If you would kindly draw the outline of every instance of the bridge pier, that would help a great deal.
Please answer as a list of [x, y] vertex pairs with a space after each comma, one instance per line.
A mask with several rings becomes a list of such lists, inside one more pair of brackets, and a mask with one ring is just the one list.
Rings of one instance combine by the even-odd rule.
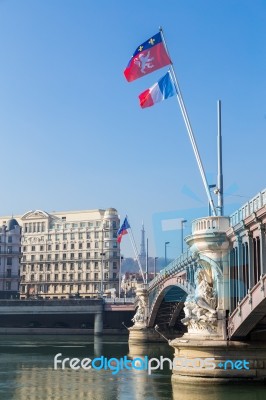
[[96, 313], [94, 317], [94, 335], [97, 336], [102, 335], [103, 331], [103, 316], [102, 312], [100, 313]]
[[210, 382], [221, 383], [225, 383], [239, 381], [266, 381], [266, 343], [233, 341], [214, 339], [207, 336], [197, 337], [192, 337], [188, 335], [184, 335], [181, 339], [175, 339], [169, 343], [175, 349], [174, 360], [174, 365], [172, 377], [172, 382], [185, 382], [206, 383]]

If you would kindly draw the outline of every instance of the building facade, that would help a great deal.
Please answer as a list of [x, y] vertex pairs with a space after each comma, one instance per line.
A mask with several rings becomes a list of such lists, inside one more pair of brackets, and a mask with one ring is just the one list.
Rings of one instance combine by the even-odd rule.
[[3, 299], [17, 298], [19, 294], [19, 290], [21, 250], [21, 229], [17, 221], [13, 218], [9, 220], [3, 220], [1, 225], [0, 232], [0, 298]]
[[87, 298], [94, 297], [108, 292], [112, 289], [118, 290], [118, 279], [120, 264], [120, 250], [117, 241], [117, 232], [120, 222], [117, 212], [113, 207], [106, 210], [96, 210], [50, 213], [40, 210], [30, 211], [21, 216], [16, 217], [22, 228], [21, 246], [22, 254], [20, 272], [20, 298], [25, 299], [31, 297], [37, 297], [54, 299], [59, 298], [67, 298], [75, 296]]

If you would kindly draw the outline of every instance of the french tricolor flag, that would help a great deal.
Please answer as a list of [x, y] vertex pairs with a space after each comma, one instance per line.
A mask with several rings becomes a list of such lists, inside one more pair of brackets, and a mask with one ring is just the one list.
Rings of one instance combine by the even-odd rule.
[[150, 88], [146, 90], [142, 93], [139, 95], [140, 105], [143, 108], [149, 107], [154, 105], [154, 104], [162, 101], [176, 94], [176, 90], [172, 80], [172, 78], [169, 71], [162, 78]]

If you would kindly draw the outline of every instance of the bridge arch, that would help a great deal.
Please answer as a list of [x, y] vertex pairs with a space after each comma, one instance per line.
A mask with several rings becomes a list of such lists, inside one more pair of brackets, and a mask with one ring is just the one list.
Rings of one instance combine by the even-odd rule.
[[[159, 286], [151, 291], [149, 300], [149, 316], [147, 326], [149, 327], [153, 327], [156, 319], [157, 313], [163, 300], [165, 296], [173, 287], [177, 287], [181, 289], [182, 302], [184, 302], [188, 294], [194, 293], [194, 287], [187, 281], [179, 277], [170, 277], [162, 282]], [[155, 291], [155, 293], [151, 293]]]

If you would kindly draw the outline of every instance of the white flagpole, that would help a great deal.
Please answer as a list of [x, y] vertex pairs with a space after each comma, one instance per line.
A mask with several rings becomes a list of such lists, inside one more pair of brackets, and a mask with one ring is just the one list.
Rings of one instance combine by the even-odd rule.
[[[145, 279], [142, 268], [139, 258], [139, 257], [136, 244], [133, 235], [132, 230], [133, 229], [129, 228], [129, 235], [132, 247], [135, 254], [135, 257], [137, 261], [139, 268], [140, 271], [142, 276], [143, 281], [145, 284]], [[126, 216], [127, 220], [128, 220], [128, 216]], [[129, 221], [128, 221], [129, 225], [130, 227], [130, 225]]]
[[[180, 107], [181, 111], [187, 130], [192, 146], [196, 159], [198, 166], [203, 182], [206, 192], [212, 211], [213, 215], [216, 216], [217, 214], [214, 204], [207, 181], [206, 176], [202, 162], [200, 156], [196, 142], [190, 122], [185, 106], [182, 95], [176, 76], [174, 68], [172, 63], [170, 66], [170, 74], [173, 80], [176, 89], [178, 102]], [[171, 59], [164, 36], [161, 26], [159, 29], [161, 34], [164, 45], [170, 59]]]

